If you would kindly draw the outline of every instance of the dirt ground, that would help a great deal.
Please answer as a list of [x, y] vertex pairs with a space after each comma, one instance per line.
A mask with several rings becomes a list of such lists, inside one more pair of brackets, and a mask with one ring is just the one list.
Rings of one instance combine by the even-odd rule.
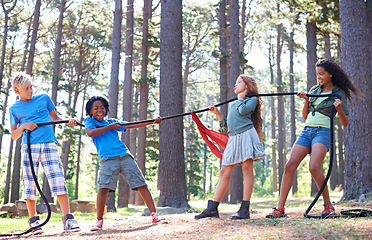
[[[288, 217], [274, 220], [270, 219], [265, 219], [265, 215], [269, 213], [270, 209], [264, 208], [260, 210], [253, 209], [251, 213], [251, 218], [247, 220], [231, 220], [230, 217], [234, 212], [228, 211], [220, 211], [220, 218], [209, 218], [198, 220], [194, 220], [194, 213], [163, 215], [170, 222], [166, 224], [155, 225], [151, 223], [150, 217], [137, 214], [133, 216], [122, 216], [118, 215], [117, 219], [104, 222], [104, 229], [96, 232], [90, 232], [90, 222], [82, 222], [82, 231], [73, 233], [68, 233], [62, 232], [60, 224], [53, 223], [49, 224], [44, 227], [45, 233], [38, 236], [31, 235], [18, 237], [2, 238], [3, 239], [35, 239], [48, 240], [46, 239], [60, 240], [121, 239], [185, 239], [189, 240], [194, 239], [372, 239], [372, 217], [356, 218], [342, 219], [344, 218], [332, 219], [305, 219], [303, 216], [304, 211], [303, 207], [291, 207], [286, 209]], [[349, 207], [337, 206], [337, 210], [360, 207], [364, 208], [367, 206], [347, 206]], [[315, 213], [320, 213], [322, 210], [321, 206], [315, 207]]]

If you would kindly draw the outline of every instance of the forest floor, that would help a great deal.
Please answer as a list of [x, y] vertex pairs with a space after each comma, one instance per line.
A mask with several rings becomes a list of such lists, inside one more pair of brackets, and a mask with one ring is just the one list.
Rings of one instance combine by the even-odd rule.
[[[1, 239], [37, 239], [46, 240], [51, 239], [56, 240], [125, 239], [245, 239], [372, 239], [372, 217], [354, 218], [320, 219], [307, 219], [303, 217], [305, 211], [313, 199], [307, 198], [290, 198], [286, 209], [287, 217], [278, 219], [266, 219], [265, 215], [271, 212], [271, 207], [275, 206], [276, 201], [272, 199], [252, 199], [251, 218], [246, 220], [231, 220], [230, 216], [237, 211], [240, 205], [226, 204], [221, 204], [219, 208], [220, 212], [220, 218], [209, 218], [198, 220], [194, 219], [195, 213], [171, 214], [162, 214], [170, 222], [166, 224], [151, 224], [150, 216], [140, 216], [143, 208], [129, 214], [115, 213], [109, 213], [105, 215], [104, 230], [91, 233], [90, 228], [94, 214], [89, 217], [89, 221], [81, 216], [74, 214], [81, 225], [83, 231], [72, 233], [62, 232], [62, 227], [59, 221], [49, 223], [43, 227], [45, 232], [41, 235], [36, 236], [30, 235], [18, 237], [0, 238]], [[372, 210], [372, 202], [362, 203], [355, 201], [335, 203], [336, 211], [360, 208]], [[194, 201], [188, 203], [194, 208], [200, 211], [205, 207], [207, 201]], [[310, 214], [319, 215], [323, 209], [320, 199]]]

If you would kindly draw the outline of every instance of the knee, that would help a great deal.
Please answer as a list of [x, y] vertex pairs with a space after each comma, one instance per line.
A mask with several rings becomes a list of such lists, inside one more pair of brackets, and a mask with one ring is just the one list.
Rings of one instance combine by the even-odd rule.
[[316, 175], [320, 173], [322, 173], [322, 169], [321, 166], [313, 165], [315, 164], [310, 164], [309, 166], [309, 170], [311, 174], [312, 175]]
[[242, 168], [243, 175], [246, 176], [253, 175], [253, 166], [245, 165], [243, 165]]
[[230, 177], [231, 173], [228, 168], [225, 168], [223, 166], [220, 172], [220, 177], [221, 179], [228, 178]]
[[98, 190], [98, 194], [105, 195], [107, 195], [110, 190], [111, 189], [105, 188], [101, 188]]
[[291, 161], [288, 161], [285, 166], [285, 172], [288, 173], [292, 173], [296, 171], [297, 167], [297, 165], [292, 163]]

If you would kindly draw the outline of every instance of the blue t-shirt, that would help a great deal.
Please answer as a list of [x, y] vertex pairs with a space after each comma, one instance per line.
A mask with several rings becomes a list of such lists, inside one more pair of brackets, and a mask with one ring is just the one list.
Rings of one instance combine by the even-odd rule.
[[[110, 130], [92, 138], [93, 142], [95, 145], [100, 159], [118, 156], [126, 154], [128, 150], [124, 143], [120, 140], [119, 136], [118, 131], [123, 132], [127, 130], [123, 127], [116, 130]], [[85, 129], [90, 128], [95, 129], [99, 127], [103, 127], [115, 122], [125, 123], [119, 121], [115, 119], [105, 119], [101, 122], [89, 117], [84, 120]]]
[[[39, 123], [51, 122], [52, 120], [50, 114], [51, 111], [55, 109], [55, 106], [49, 96], [44, 94], [34, 96], [28, 101], [23, 101], [19, 100], [14, 103], [9, 109], [10, 119], [10, 125], [20, 125], [24, 123], [30, 122]], [[37, 128], [31, 133], [30, 144], [42, 143], [53, 142], [58, 143], [54, 133], [52, 125], [46, 125]], [[25, 144], [27, 143], [27, 131], [23, 131], [22, 143]]]

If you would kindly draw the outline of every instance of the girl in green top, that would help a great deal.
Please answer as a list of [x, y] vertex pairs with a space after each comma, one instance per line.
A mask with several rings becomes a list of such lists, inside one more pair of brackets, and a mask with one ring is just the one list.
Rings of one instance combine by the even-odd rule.
[[[316, 62], [316, 69], [318, 84], [310, 89], [309, 94], [313, 94], [317, 95], [334, 93], [340, 95], [341, 99], [334, 97], [307, 97], [307, 93], [300, 92], [296, 95], [305, 100], [304, 106], [302, 112], [302, 116], [306, 119], [305, 126], [292, 148], [288, 162], [286, 164], [282, 180], [278, 205], [266, 218], [272, 218], [285, 217], [285, 203], [293, 181], [295, 172], [297, 168], [306, 155], [311, 153], [310, 157], [309, 168], [311, 174], [318, 188], [321, 187], [325, 179], [322, 169], [322, 165], [325, 157], [330, 147], [330, 132], [329, 127], [332, 106], [335, 106], [341, 123], [345, 127], [349, 124], [348, 113], [347, 100], [351, 101], [351, 92], [361, 99], [362, 93], [353, 84], [348, 76], [340, 66], [332, 60], [326, 59]], [[333, 214], [335, 210], [330, 199], [327, 185], [322, 193], [324, 204], [324, 210], [321, 217], [324, 217]]]

